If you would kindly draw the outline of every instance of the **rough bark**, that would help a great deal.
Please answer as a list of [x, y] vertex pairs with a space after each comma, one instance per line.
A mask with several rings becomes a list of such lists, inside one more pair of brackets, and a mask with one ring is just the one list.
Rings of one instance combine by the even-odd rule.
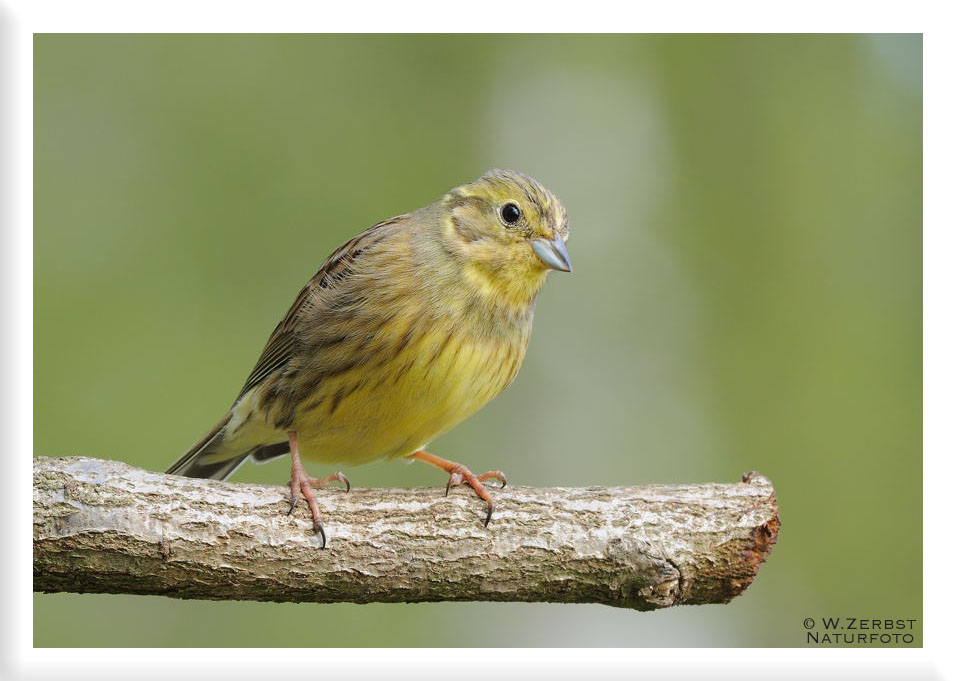
[[36, 458], [34, 465], [34, 590], [52, 592], [159, 594], [182, 598], [315, 602], [512, 601], [590, 602], [646, 610], [675, 605], [728, 602], [748, 587], [776, 540], [780, 520], [771, 481], [757, 473], [748, 473], [740, 483], [570, 488], [508, 487], [494, 493], [498, 507], [489, 528], [483, 527], [484, 507], [469, 489], [456, 488], [445, 498], [442, 489], [322, 489], [319, 494], [329, 540], [327, 549], [319, 549], [305, 504], [288, 516], [288, 488], [198, 480], [145, 471], [119, 462], [85, 458]]

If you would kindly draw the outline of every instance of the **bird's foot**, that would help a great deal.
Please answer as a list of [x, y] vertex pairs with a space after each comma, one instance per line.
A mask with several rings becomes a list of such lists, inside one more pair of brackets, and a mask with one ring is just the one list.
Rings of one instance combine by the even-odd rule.
[[331, 482], [338, 481], [346, 484], [346, 492], [350, 491], [350, 483], [347, 477], [341, 472], [336, 472], [320, 479], [310, 477], [304, 467], [298, 454], [294, 431], [290, 436], [291, 451], [292, 455], [291, 478], [289, 484], [291, 496], [288, 514], [292, 514], [300, 501], [304, 498], [308, 504], [313, 520], [313, 528], [316, 534], [321, 537], [321, 548], [325, 548], [326, 538], [321, 514], [315, 496], [314, 490], [325, 486]]
[[414, 453], [411, 457], [431, 464], [449, 473], [449, 479], [446, 485], [445, 495], [447, 496], [451, 488], [464, 484], [468, 484], [487, 505], [487, 512], [484, 524], [486, 528], [490, 521], [496, 505], [482, 482], [492, 479], [498, 480], [501, 484], [499, 489], [504, 488], [507, 483], [506, 477], [502, 471], [489, 471], [479, 475], [475, 475], [464, 465], [452, 462], [421, 450]]

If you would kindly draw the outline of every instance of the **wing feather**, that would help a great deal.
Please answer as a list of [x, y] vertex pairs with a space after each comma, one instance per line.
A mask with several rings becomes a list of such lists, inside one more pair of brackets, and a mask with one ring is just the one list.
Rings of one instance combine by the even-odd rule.
[[301, 290], [287, 313], [274, 329], [260, 357], [239, 393], [237, 400], [272, 374], [283, 369], [293, 357], [299, 345], [297, 330], [297, 323], [307, 302], [313, 297], [318, 289], [332, 289], [351, 274], [351, 264], [366, 249], [381, 240], [386, 234], [386, 227], [397, 224], [408, 215], [400, 215], [372, 226], [344, 244], [330, 255], [311, 279]]

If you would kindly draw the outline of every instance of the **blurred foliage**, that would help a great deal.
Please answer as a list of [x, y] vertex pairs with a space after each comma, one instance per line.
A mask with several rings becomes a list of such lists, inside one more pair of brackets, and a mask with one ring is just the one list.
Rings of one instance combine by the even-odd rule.
[[[763, 35], [607, 36], [38, 35], [35, 39], [35, 453], [94, 455], [162, 471], [227, 409], [276, 321], [329, 251], [370, 223], [420, 206], [494, 166], [531, 173], [562, 198], [571, 216], [574, 275], [552, 277], [540, 300], [531, 347], [519, 379], [502, 397], [433, 445], [434, 451], [480, 470], [503, 468], [516, 484], [576, 485], [733, 480], [755, 468], [776, 482], [783, 524], [778, 546], [749, 591], [731, 604], [648, 613], [556, 604], [309, 605], [191, 602], [161, 598], [53, 594], [35, 596], [34, 633], [37, 646], [803, 645], [805, 616], [922, 617], [921, 451], [922, 41], [920, 36]], [[357, 486], [442, 485], [445, 479], [425, 466], [385, 463], [345, 471]], [[235, 479], [283, 484], [289, 477], [286, 460], [240, 470]]]

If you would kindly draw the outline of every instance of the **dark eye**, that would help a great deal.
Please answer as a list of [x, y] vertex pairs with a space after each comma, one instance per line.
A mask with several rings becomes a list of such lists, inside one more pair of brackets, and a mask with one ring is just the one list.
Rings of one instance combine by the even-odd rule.
[[515, 203], [506, 203], [501, 209], [501, 216], [506, 224], [512, 225], [518, 222], [521, 217], [521, 210]]

